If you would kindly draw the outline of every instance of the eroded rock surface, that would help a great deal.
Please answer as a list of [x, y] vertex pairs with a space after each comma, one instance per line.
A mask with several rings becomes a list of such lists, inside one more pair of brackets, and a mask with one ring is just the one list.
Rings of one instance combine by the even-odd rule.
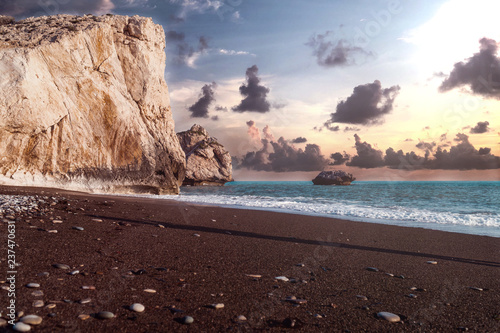
[[181, 132], [177, 134], [181, 145], [186, 155], [186, 176], [182, 185], [223, 185], [229, 181], [233, 181], [232, 174], [232, 167], [231, 156], [217, 140], [209, 135], [203, 127], [195, 124], [187, 131]]
[[355, 179], [352, 174], [345, 172], [341, 170], [334, 170], [330, 171], [323, 171], [318, 174], [312, 181], [314, 185], [350, 185]]
[[164, 80], [165, 56], [165, 37], [163, 29], [149, 18], [105, 15], [98, 17], [90, 15], [84, 16], [57, 15], [32, 18], [13, 23], [8, 19], [0, 19], [0, 77], [0, 183], [18, 185], [63, 186], [67, 188], [116, 191], [123, 190], [135, 190], [159, 193], [178, 193], [185, 171], [185, 155], [179, 144], [174, 128], [167, 86]]

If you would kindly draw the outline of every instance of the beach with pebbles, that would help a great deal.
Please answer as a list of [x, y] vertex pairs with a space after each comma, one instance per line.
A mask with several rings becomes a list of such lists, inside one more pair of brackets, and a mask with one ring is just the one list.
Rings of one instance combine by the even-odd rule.
[[[165, 200], [122, 196], [98, 195], [52, 189], [0, 186], [0, 268], [0, 318], [0, 332], [240, 332], [269, 331], [334, 332], [440, 332], [451, 331], [496, 332], [500, 331], [500, 243], [498, 238], [339, 220], [331, 218], [194, 205]], [[15, 283], [7, 282], [8, 263], [7, 226], [15, 224]], [[15, 314], [6, 308], [11, 299], [9, 291], [15, 293]]]

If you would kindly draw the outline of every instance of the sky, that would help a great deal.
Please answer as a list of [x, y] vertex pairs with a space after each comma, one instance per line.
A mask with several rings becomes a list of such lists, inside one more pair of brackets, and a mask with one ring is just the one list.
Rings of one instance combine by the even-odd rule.
[[176, 131], [188, 130], [195, 123], [203, 126], [227, 148], [233, 158], [233, 172], [235, 180], [310, 180], [321, 170], [341, 169], [353, 173], [358, 180], [500, 180], [500, 30], [497, 23], [500, 2], [493, 0], [349, 0], [99, 0], [81, 1], [59, 0], [0, 0], [0, 13], [22, 19], [31, 16], [62, 14], [103, 14], [138, 15], [150, 17], [164, 28], [167, 42], [165, 79], [168, 85]]

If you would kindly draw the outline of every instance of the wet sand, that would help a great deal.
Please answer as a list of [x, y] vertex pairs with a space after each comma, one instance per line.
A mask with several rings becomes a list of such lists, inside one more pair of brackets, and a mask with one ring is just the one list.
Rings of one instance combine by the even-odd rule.
[[[5, 281], [7, 270], [7, 224], [13, 218], [16, 222], [16, 258], [19, 265], [16, 277], [16, 311], [42, 316], [43, 322], [31, 329], [36, 332], [226, 332], [285, 331], [322, 332], [438, 332], [457, 331], [500, 332], [500, 239], [496, 238], [289, 214], [194, 205], [165, 200], [95, 195], [51, 189], [0, 186], [0, 194], [36, 195], [43, 200], [36, 211], [4, 215], [1, 220], [0, 281]], [[383, 311], [398, 314], [402, 321], [393, 324], [376, 316]], [[1, 289], [0, 300], [2, 318], [6, 319], [7, 291]], [[108, 310], [116, 315], [111, 319], [96, 319], [95, 313]], [[144, 304], [145, 312], [137, 313], [127, 308], [134, 303]], [[179, 322], [184, 315], [194, 317], [194, 323], [186, 325]], [[306, 304], [296, 304], [285, 299], [291, 296], [306, 300]], [[56, 263], [70, 265], [70, 271], [54, 268]], [[35, 300], [43, 300], [44, 307], [33, 307]], [[223, 303], [223, 309], [212, 309], [210, 304]], [[39, 283], [39, 288], [26, 288], [27, 283]], [[43, 290], [43, 296], [32, 296], [34, 290]], [[81, 314], [91, 316], [84, 320], [77, 318]], [[278, 276], [285, 276], [289, 281], [276, 280]], [[157, 293], [147, 293], [144, 289], [154, 289]], [[245, 316], [247, 320], [237, 321], [239, 315]], [[67, 272], [79, 270], [74, 276]], [[96, 289], [81, 289], [89, 285]], [[38, 276], [47, 271], [49, 276]], [[89, 303], [79, 304], [89, 298]]]

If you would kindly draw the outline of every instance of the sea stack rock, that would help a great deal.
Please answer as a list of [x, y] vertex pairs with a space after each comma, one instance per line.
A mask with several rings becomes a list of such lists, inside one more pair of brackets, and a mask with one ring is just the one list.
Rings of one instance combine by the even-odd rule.
[[232, 167], [231, 156], [217, 140], [209, 135], [203, 127], [195, 124], [187, 131], [181, 132], [177, 134], [178, 138], [186, 156], [186, 174], [183, 185], [223, 185], [229, 181], [233, 181], [232, 174]]
[[105, 191], [135, 191], [159, 193], [178, 193], [185, 173], [185, 155], [179, 144], [174, 128], [167, 86], [164, 79], [165, 59], [165, 35], [161, 25], [154, 24], [151, 18], [106, 15], [97, 17], [92, 15], [82, 16], [59, 15], [30, 18], [16, 22], [0, 16], [0, 183], [14, 185], [34, 185]]
[[336, 170], [332, 171], [323, 171], [316, 176], [312, 181], [314, 185], [350, 185], [355, 179], [352, 174], [345, 172], [341, 170]]

